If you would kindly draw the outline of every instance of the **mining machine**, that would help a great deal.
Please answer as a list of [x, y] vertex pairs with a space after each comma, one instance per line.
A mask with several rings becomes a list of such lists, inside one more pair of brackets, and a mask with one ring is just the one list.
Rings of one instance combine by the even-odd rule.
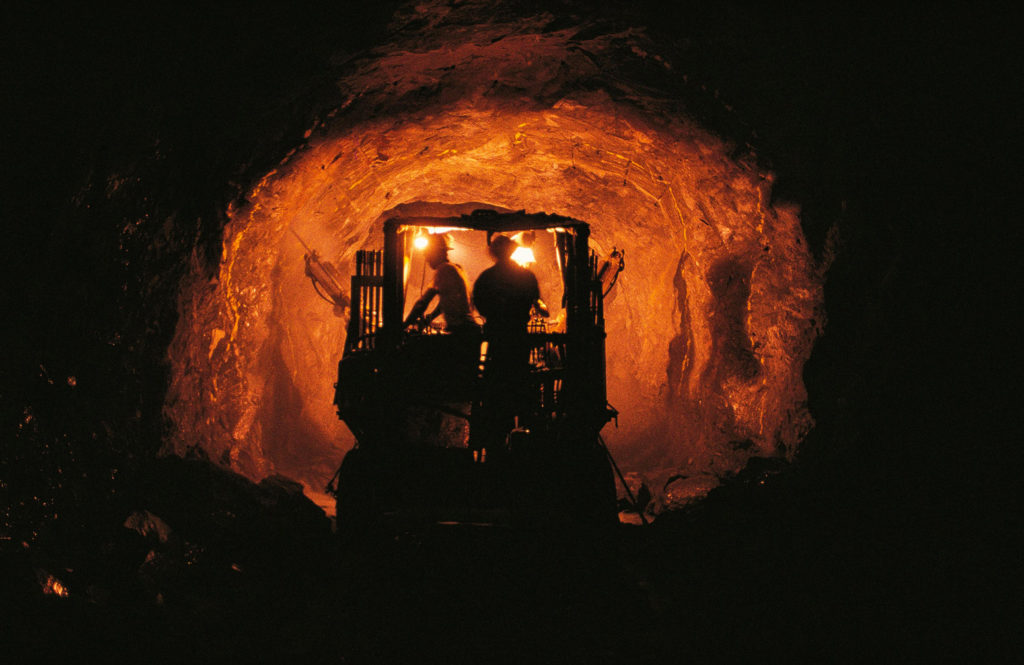
[[[590, 247], [590, 229], [587, 223], [557, 215], [479, 210], [471, 214], [451, 217], [392, 217], [383, 223], [384, 249], [357, 251], [350, 293], [350, 318], [335, 391], [336, 412], [357, 438], [328, 488], [336, 497], [339, 532], [351, 534], [379, 528], [409, 528], [433, 524], [518, 525], [527, 527], [594, 526], [614, 524], [617, 517], [614, 464], [599, 434], [617, 414], [606, 402], [604, 296], [623, 264], [621, 251], [601, 262]], [[488, 389], [488, 341], [482, 336], [469, 346], [437, 326], [405, 326], [409, 284], [416, 278], [417, 240], [434, 232], [458, 237], [465, 253], [486, 247], [494, 233], [527, 239], [541, 238], [549, 264], [544, 270], [563, 289], [557, 319], [535, 314], [528, 325], [529, 372], [507, 428], [482, 427], [482, 421], [495, 400], [508, 398]]]

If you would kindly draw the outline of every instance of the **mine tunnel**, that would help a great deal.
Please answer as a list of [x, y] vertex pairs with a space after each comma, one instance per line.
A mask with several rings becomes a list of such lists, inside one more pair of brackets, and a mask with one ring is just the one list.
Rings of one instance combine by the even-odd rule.
[[[385, 1], [307, 9], [149, 3], [146, 8], [14, 6], [4, 14], [4, 126], [0, 210], [5, 226], [4, 346], [0, 368], [0, 575], [0, 645], [16, 659], [229, 661], [278, 657], [336, 662], [627, 662], [885, 660], [907, 653], [997, 661], [1020, 651], [1017, 531], [1019, 496], [1011, 307], [1018, 299], [1012, 199], [1015, 60], [1006, 56], [1020, 38], [1002, 14], [973, 7], [929, 10], [830, 5], [778, 9], [767, 4], [463, 0]], [[625, 268], [605, 302], [608, 401], [620, 414], [601, 431], [632, 489], [650, 491], [649, 524], [619, 525], [599, 544], [565, 535], [553, 548], [530, 531], [455, 528], [386, 541], [382, 556], [351, 555], [325, 515], [334, 509], [323, 489], [354, 441], [331, 403], [350, 313], [321, 298], [305, 274], [305, 254], [314, 249], [348, 280], [360, 250], [381, 248], [384, 221], [402, 215], [453, 216], [482, 209], [564, 216], [588, 224], [597, 255], [625, 251]]]
[[752, 456], [790, 460], [813, 423], [801, 372], [824, 323], [824, 263], [810, 250], [801, 227], [800, 203], [773, 196], [774, 175], [749, 148], [702, 127], [670, 89], [676, 73], [641, 30], [609, 33], [556, 24], [549, 15], [446, 29], [455, 18], [422, 7], [405, 18], [417, 27], [394, 33], [390, 41], [348, 62], [337, 83], [344, 100], [320, 115], [282, 160], [227, 210], [216, 270], [195, 270], [181, 282], [177, 327], [168, 354], [172, 374], [163, 412], [173, 425], [162, 451], [184, 455], [198, 448], [215, 461], [256, 481], [276, 472], [299, 480], [323, 504], [323, 488], [354, 439], [335, 413], [331, 400], [348, 314], [321, 300], [304, 273], [304, 242], [348, 278], [357, 250], [381, 246], [383, 219], [400, 214], [453, 215], [484, 208], [563, 215], [588, 222], [598, 255], [624, 250], [628, 267], [606, 302], [608, 399], [620, 415], [604, 434], [622, 468], [645, 482], [666, 505], [685, 503], [741, 469]]

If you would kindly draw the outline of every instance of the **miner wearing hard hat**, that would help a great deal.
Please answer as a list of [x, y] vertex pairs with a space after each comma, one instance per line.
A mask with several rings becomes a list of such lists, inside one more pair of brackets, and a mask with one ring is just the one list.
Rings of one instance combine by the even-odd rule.
[[511, 334], [517, 336], [525, 334], [531, 311], [535, 306], [547, 313], [541, 298], [537, 279], [532, 271], [517, 264], [511, 257], [518, 246], [511, 238], [498, 234], [489, 243], [489, 253], [495, 262], [493, 266], [483, 271], [477, 279], [473, 288], [473, 303], [485, 320], [484, 331], [485, 335], [505, 337]]
[[[451, 243], [447, 234], [433, 234], [428, 237], [427, 245], [424, 251], [424, 258], [434, 272], [432, 284], [415, 303], [405, 321], [404, 326], [412, 325], [422, 318], [428, 325], [441, 314], [444, 318], [444, 329], [449, 332], [478, 331], [479, 327], [471, 314], [467, 277], [460, 266], [449, 261], [448, 254], [451, 248]], [[436, 296], [439, 303], [430, 313], [423, 315]]]
[[535, 309], [544, 317], [549, 313], [540, 297], [538, 280], [532, 271], [517, 264], [511, 257], [518, 246], [510, 237], [498, 234], [489, 243], [489, 252], [495, 263], [479, 275], [473, 287], [473, 303], [485, 320], [483, 331], [488, 347], [484, 373], [486, 394], [485, 403], [486, 413], [480, 420], [486, 431], [483, 437], [501, 440], [511, 428], [514, 417], [526, 404], [528, 397], [530, 344], [527, 329], [531, 314]]

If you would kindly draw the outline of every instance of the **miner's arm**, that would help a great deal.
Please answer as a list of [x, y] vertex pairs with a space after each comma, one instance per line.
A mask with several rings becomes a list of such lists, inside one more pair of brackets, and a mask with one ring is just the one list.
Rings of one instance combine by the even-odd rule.
[[[432, 300], [438, 293], [437, 288], [431, 287], [425, 291], [413, 306], [408, 316], [403, 323], [403, 327], [411, 325], [423, 315]], [[427, 317], [428, 322], [434, 318], [439, 314], [440, 305], [432, 312]]]
[[539, 286], [535, 275], [531, 271], [530, 275], [532, 283], [531, 287], [534, 295], [534, 299], [531, 305], [531, 313], [535, 313], [540, 316], [546, 318], [550, 316], [549, 310], [546, 304], [541, 297]]

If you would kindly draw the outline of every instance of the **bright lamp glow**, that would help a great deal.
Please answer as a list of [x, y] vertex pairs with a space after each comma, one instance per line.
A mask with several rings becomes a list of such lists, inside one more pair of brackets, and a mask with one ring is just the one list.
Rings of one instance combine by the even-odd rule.
[[511, 257], [513, 261], [524, 267], [525, 267], [535, 262], [534, 254], [531, 248], [520, 246], [513, 253]]
[[415, 237], [413, 242], [415, 249], [422, 250], [426, 248], [428, 244], [427, 236], [423, 235], [419, 235]]

